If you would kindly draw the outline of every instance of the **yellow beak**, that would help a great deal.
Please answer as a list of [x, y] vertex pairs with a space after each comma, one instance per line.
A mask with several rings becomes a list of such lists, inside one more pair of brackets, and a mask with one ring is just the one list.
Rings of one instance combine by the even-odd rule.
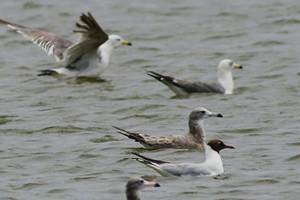
[[233, 66], [233, 68], [239, 69], [243, 69], [243, 66], [240, 64], [235, 63]]
[[122, 45], [131, 46], [132, 46], [132, 43], [126, 40], [123, 40], [122, 43]]

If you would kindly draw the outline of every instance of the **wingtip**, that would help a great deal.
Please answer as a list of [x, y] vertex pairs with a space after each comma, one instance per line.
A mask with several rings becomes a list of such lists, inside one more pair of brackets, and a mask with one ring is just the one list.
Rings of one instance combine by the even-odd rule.
[[54, 70], [48, 69], [45, 70], [41, 70], [38, 72], [41, 72], [36, 75], [38, 76], [54, 76], [59, 74]]
[[112, 127], [118, 131], [118, 133], [124, 134], [122, 133], [120, 132], [123, 132], [127, 133], [129, 131], [126, 131], [126, 130], [119, 127], [113, 125]]
[[135, 152], [129, 152], [132, 154], [136, 156], [139, 156], [140, 158], [141, 155]]

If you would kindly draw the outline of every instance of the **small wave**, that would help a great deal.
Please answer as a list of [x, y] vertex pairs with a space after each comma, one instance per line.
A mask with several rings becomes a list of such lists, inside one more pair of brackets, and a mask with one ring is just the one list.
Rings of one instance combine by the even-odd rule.
[[241, 33], [225, 34], [220, 35], [222, 34], [220, 34], [212, 36], [210, 36], [204, 39], [205, 40], [215, 40], [219, 39], [234, 38], [243, 36], [247, 33], [243, 32]]
[[109, 135], [105, 135], [105, 136], [99, 138], [91, 139], [90, 142], [97, 143], [102, 143], [114, 141], [118, 141], [118, 139], [114, 138], [114, 137]]
[[286, 161], [299, 161], [300, 159], [300, 154], [297, 155], [289, 157]]
[[298, 19], [290, 18], [292, 19], [281, 19], [273, 21], [272, 24], [277, 25], [287, 25], [300, 24], [300, 20]]
[[256, 42], [252, 45], [257, 46], [261, 46], [265, 47], [270, 46], [283, 45], [284, 43], [284, 42], [276, 40], [269, 40], [265, 41], [262, 41]]
[[40, 8], [44, 5], [31, 1], [27, 1], [29, 2], [25, 2], [22, 7], [25, 9], [35, 9]]

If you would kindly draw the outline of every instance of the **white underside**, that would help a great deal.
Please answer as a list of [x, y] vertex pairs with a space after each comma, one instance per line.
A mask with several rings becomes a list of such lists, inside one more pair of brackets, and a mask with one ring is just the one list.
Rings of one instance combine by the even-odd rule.
[[94, 51], [86, 54], [81, 57], [80, 60], [75, 63], [71, 64], [75, 66], [75, 69], [69, 69], [65, 67], [54, 69], [53, 70], [60, 74], [68, 76], [81, 76], [96, 77], [103, 73], [107, 67], [108, 67], [113, 47], [110, 45], [105, 43], [99, 47], [97, 51]]
[[220, 155], [215, 151], [210, 148], [210, 146], [206, 145], [205, 146], [205, 161], [201, 163], [191, 163], [171, 164], [163, 164], [159, 165], [160, 170], [161, 172], [160, 172], [162, 175], [162, 172], [170, 174], [179, 176], [184, 175], [188, 175], [195, 176], [199, 175], [210, 176], [215, 176], [224, 173], [224, 170], [222, 161]]

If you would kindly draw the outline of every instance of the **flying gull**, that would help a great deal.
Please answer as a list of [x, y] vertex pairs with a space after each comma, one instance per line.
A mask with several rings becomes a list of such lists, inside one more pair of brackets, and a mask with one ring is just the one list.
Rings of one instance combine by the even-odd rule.
[[62, 38], [53, 33], [43, 29], [37, 28], [30, 28], [3, 20], [0, 19], [0, 24], [6, 25], [11, 29], [23, 35], [25, 38], [30, 40], [37, 45], [49, 55], [54, 57], [61, 67], [57, 68], [43, 70], [37, 75], [41, 76], [48, 75], [55, 75], [80, 76], [92, 77], [100, 75], [109, 64], [111, 55], [114, 48], [123, 45], [131, 46], [131, 43], [117, 35], [107, 35], [99, 25], [92, 15], [89, 11], [87, 14], [83, 13], [80, 17], [73, 32], [80, 34], [79, 41], [74, 43], [68, 40]]
[[216, 139], [211, 141], [206, 145], [205, 143], [205, 161], [201, 163], [187, 163], [175, 164], [164, 161], [159, 160], [155, 160], [141, 155], [136, 153], [132, 153], [138, 157], [133, 159], [153, 169], [163, 176], [171, 176], [169, 175], [178, 176], [182, 176], [186, 175], [195, 176], [201, 175], [208, 176], [216, 176], [224, 173], [223, 163], [221, 157], [219, 153], [222, 149], [231, 148], [229, 149], [234, 149], [234, 147], [229, 145], [224, 144], [221, 140]]
[[176, 135], [162, 136], [154, 136], [142, 133], [132, 132], [114, 126], [120, 134], [127, 136], [127, 137], [136, 141], [143, 145], [144, 147], [154, 149], [168, 148], [187, 149], [197, 149], [201, 151], [204, 149], [205, 132], [204, 129], [204, 119], [212, 117], [223, 117], [222, 114], [212, 112], [202, 107], [198, 107], [191, 112], [189, 116], [188, 127], [189, 125], [189, 132], [184, 135], [180, 135], [174, 136]]
[[218, 69], [218, 82], [216, 83], [192, 82], [194, 81], [184, 80], [178, 79], [170, 76], [166, 76], [152, 71], [148, 71], [147, 74], [152, 77], [161, 82], [170, 88], [176, 95], [181, 96], [185, 96], [192, 93], [215, 93], [228, 94], [232, 94], [234, 90], [234, 84], [232, 76], [232, 69], [236, 68], [238, 69], [242, 69], [242, 65], [235, 63], [229, 59], [225, 59], [219, 62]]
[[159, 183], [158, 183], [154, 181], [147, 181], [141, 178], [136, 178], [128, 181], [126, 187], [126, 194], [127, 200], [140, 200], [139, 196], [138, 195], [138, 191], [146, 187], [160, 187]]

